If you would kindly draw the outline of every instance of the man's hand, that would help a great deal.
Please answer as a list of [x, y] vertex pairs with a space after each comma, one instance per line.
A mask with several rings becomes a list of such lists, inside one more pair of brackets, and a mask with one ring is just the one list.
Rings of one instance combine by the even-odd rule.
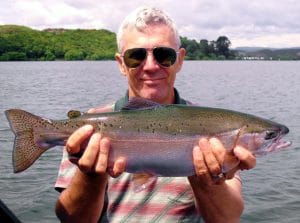
[[[94, 131], [93, 126], [89, 125], [85, 125], [74, 132], [69, 138], [66, 144], [66, 149], [70, 156], [70, 160], [77, 165], [82, 172], [88, 174], [105, 174], [108, 172], [111, 176], [116, 177], [123, 173], [125, 169], [125, 159], [121, 158], [117, 159], [114, 163], [109, 163], [110, 140], [106, 137], [102, 137], [100, 133]], [[76, 158], [77, 154], [82, 154], [81, 157]]]
[[216, 138], [201, 138], [198, 145], [194, 147], [193, 152], [193, 157], [195, 170], [197, 178], [206, 185], [221, 184], [226, 180], [224, 179], [230, 179], [234, 177], [236, 171], [241, 170], [254, 168], [256, 164], [256, 159], [251, 152], [244, 148], [240, 146], [236, 146], [233, 150], [233, 154], [236, 158], [239, 163], [235, 168], [231, 170], [224, 176], [222, 172], [222, 166], [224, 163], [226, 152], [226, 150], [220, 141]]

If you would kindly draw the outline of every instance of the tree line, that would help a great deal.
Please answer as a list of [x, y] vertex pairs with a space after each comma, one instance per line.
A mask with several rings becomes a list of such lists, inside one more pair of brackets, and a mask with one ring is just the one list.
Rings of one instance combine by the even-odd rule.
[[187, 51], [186, 55], [186, 59], [193, 60], [215, 60], [234, 59], [235, 57], [234, 51], [230, 50], [230, 48], [229, 48], [231, 44], [230, 40], [225, 36], [221, 36], [216, 39], [218, 40], [209, 41], [205, 39], [200, 40], [199, 42], [195, 40], [191, 40], [186, 37], [181, 37], [181, 41], [182, 45], [186, 50]]
[[[32, 29], [28, 27], [12, 25], [2, 25], [0, 28], [0, 61], [33, 61], [38, 60], [42, 61], [61, 60], [109, 60], [114, 59], [114, 56], [117, 51], [116, 36], [113, 32], [106, 30], [59, 29], [46, 29], [42, 31]], [[220, 36], [217, 40], [213, 41], [203, 40], [198, 41], [189, 39], [186, 37], [181, 37], [182, 45], [187, 51], [186, 59], [190, 60], [213, 59], [234, 59], [234, 53], [229, 49], [231, 42], [226, 36]]]

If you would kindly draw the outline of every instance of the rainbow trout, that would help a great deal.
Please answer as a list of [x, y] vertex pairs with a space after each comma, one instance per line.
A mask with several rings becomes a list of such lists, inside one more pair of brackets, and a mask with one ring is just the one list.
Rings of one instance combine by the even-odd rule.
[[94, 130], [111, 139], [111, 148], [108, 161], [112, 163], [119, 157], [126, 157], [126, 172], [133, 173], [148, 173], [160, 176], [187, 176], [194, 175], [194, 170], [192, 156], [193, 147], [198, 143], [199, 137], [216, 137], [221, 140], [227, 152], [222, 168], [224, 174], [239, 164], [237, 159], [233, 159], [232, 149], [237, 145], [243, 146], [256, 155], [262, 155], [274, 151], [281, 150], [292, 143], [281, 141], [282, 137], [290, 131], [286, 126], [248, 114], [223, 109], [180, 105], [162, 105], [140, 98], [134, 98], [122, 110], [117, 112], [90, 114], [85, 113], [65, 120], [53, 120], [42, 118], [22, 110], [14, 109], [5, 111], [11, 128], [15, 135], [13, 154], [13, 162], [14, 172], [20, 172], [31, 166], [45, 151], [53, 147], [65, 145], [68, 138], [75, 130], [86, 124], [93, 124]]

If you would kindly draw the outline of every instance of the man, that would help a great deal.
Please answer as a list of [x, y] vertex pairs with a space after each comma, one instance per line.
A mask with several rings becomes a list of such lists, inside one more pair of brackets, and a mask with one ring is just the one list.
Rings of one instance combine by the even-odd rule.
[[[249, 169], [255, 166], [255, 157], [245, 149], [238, 146], [233, 150], [235, 155], [240, 161], [240, 165], [225, 177], [221, 172], [221, 167], [224, 157], [225, 149], [219, 140], [214, 138], [207, 139], [205, 138], [199, 139], [199, 144], [193, 148], [193, 159], [196, 175], [188, 177], [164, 177], [152, 178], [145, 174], [134, 174], [124, 173], [126, 160], [119, 158], [112, 167], [108, 166], [108, 160], [110, 145], [109, 138], [101, 137], [100, 133], [94, 132], [93, 127], [88, 125], [80, 128], [71, 135], [67, 141], [65, 157], [61, 164], [59, 177], [56, 186], [62, 192], [57, 201], [56, 210], [57, 215], [62, 222], [179, 222], [183, 221], [190, 222], [239, 222], [240, 217], [243, 210], [243, 201], [241, 191], [241, 182], [236, 170], [241, 169]], [[161, 10], [154, 8], [139, 8], [128, 16], [121, 25], [117, 37], [119, 52], [116, 57], [121, 73], [128, 79], [128, 91], [126, 96], [118, 101], [112, 106], [92, 110], [88, 112], [116, 111], [126, 104], [129, 98], [138, 97], [148, 99], [163, 104], [188, 104], [185, 100], [180, 97], [174, 86], [176, 75], [180, 70], [185, 56], [185, 50], [180, 47], [180, 40], [175, 26], [171, 19]], [[66, 157], [77, 153], [82, 150], [85, 146], [83, 156], [75, 163], [77, 167], [71, 167]], [[136, 182], [143, 187], [138, 192], [134, 186]]]

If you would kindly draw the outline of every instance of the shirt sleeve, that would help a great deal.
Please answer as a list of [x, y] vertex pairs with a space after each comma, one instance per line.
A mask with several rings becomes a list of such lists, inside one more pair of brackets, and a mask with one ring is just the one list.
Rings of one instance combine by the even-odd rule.
[[55, 185], [55, 189], [58, 191], [60, 191], [68, 187], [76, 171], [77, 167], [77, 166], [69, 161], [68, 154], [65, 148], [64, 147], [62, 159], [60, 164], [58, 176]]

